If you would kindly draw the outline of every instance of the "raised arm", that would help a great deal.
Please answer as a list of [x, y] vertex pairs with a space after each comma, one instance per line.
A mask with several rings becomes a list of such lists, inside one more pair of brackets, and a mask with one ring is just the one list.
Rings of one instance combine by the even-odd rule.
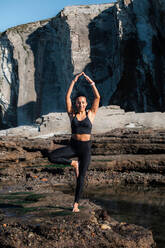
[[91, 116], [93, 120], [98, 109], [100, 100], [100, 95], [97, 89], [93, 80], [83, 72], [82, 73], [87, 81], [88, 81], [91, 86], [93, 90], [94, 96], [95, 96], [94, 100], [92, 104], [92, 106], [90, 110], [92, 115], [93, 116]]
[[73, 111], [71, 99], [71, 94], [74, 86], [78, 79], [82, 74], [83, 73], [81, 73], [77, 75], [72, 81], [70, 85], [66, 94], [66, 106], [68, 114], [69, 115], [73, 113]]

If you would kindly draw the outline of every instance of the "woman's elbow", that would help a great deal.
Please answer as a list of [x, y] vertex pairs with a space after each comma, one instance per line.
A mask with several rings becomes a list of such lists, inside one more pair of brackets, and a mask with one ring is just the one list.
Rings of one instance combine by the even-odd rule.
[[96, 97], [96, 100], [97, 98], [100, 102], [100, 97], [99, 93]]

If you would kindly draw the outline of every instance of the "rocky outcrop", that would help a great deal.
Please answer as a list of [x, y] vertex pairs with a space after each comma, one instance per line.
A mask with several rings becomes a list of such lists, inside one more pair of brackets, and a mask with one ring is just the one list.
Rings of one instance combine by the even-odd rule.
[[[121, 248], [119, 247], [130, 248], [142, 247], [147, 248], [155, 248], [156, 246], [151, 231], [139, 226], [123, 222], [119, 222], [110, 217], [107, 213], [96, 205], [86, 199], [83, 202], [83, 209], [81, 210], [81, 214], [73, 214], [68, 206], [72, 201], [71, 196], [57, 191], [53, 193], [53, 197], [49, 194], [45, 196], [40, 195], [38, 199], [33, 204], [33, 207], [28, 207], [32, 209], [29, 220], [26, 212], [24, 217], [26, 220], [19, 221], [17, 217], [12, 219], [8, 218], [4, 218], [0, 225], [1, 230], [0, 235], [0, 241], [2, 247], [24, 248], [31, 247], [35, 248], [40, 247], [42, 248], [47, 247], [61, 248], [72, 247], [70, 248], [79, 247], [89, 247], [94, 248], [105, 247]], [[35, 194], [26, 196], [27, 203], [24, 210], [27, 211], [27, 205], [32, 206], [30, 199], [32, 200]], [[29, 204], [28, 203], [28, 197], [29, 199]]]
[[[163, 129], [165, 125], [165, 113], [157, 112], [148, 113], [144, 113], [126, 112], [118, 106], [114, 105], [110, 105], [99, 108], [94, 121], [92, 131], [93, 134], [99, 134], [112, 131], [113, 129], [120, 128], [135, 128], [142, 129], [146, 128], [159, 129]], [[34, 133], [33, 137], [38, 135], [38, 136], [58, 134], [70, 134], [71, 132], [69, 119], [67, 113], [50, 113], [50, 114], [43, 116], [35, 121], [38, 125], [38, 133]], [[5, 131], [10, 135], [10, 129]], [[15, 130], [17, 129], [13, 129], [13, 131]], [[0, 134], [1, 136], [1, 131]], [[30, 131], [29, 134], [30, 136]]]
[[[118, 129], [125, 128], [133, 129], [135, 128], [141, 130], [148, 128], [151, 128], [155, 130], [164, 129], [165, 117], [165, 113], [157, 112], [148, 113], [144, 113], [126, 112], [118, 106], [114, 105], [110, 105], [99, 108], [93, 124], [92, 134], [96, 135], [99, 134], [103, 134], [107, 132], [110, 132], [115, 129], [120, 128]], [[67, 113], [59, 112], [60, 113], [49, 113], [48, 115], [44, 115], [36, 119], [36, 121], [34, 125], [16, 127], [3, 130], [0, 131], [0, 137], [9, 136], [7, 137], [15, 136], [32, 138], [41, 138], [52, 137], [55, 135], [62, 135], [71, 133], [70, 123], [69, 118]]]
[[[68, 144], [71, 135], [58, 135], [46, 139], [11, 136], [0, 137], [0, 191], [1, 195], [0, 210], [0, 242], [3, 247], [27, 247], [31, 246], [36, 247], [40, 246], [43, 247], [70, 247], [81, 246], [81, 241], [87, 247], [124, 247], [128, 248], [139, 247], [156, 247], [151, 231], [136, 225], [114, 220], [109, 213], [102, 209], [93, 199], [89, 189], [94, 186], [95, 190], [102, 185], [105, 191], [106, 185], [116, 186], [123, 185], [127, 196], [127, 186], [130, 185], [132, 190], [133, 185], [145, 185], [149, 187], [159, 185], [165, 185], [165, 129], [158, 130], [133, 128], [125, 128], [123, 129], [114, 129], [110, 132], [94, 135], [92, 145], [92, 160], [88, 171], [88, 175], [84, 189], [83, 198], [81, 201], [81, 213], [77, 215], [72, 214], [71, 209], [73, 202], [73, 192], [75, 185], [74, 170], [69, 166], [51, 164], [44, 155], [43, 151], [47, 149], [51, 150], [62, 146]], [[141, 214], [141, 204], [135, 209]], [[90, 200], [84, 199], [86, 194], [89, 196]], [[105, 204], [105, 208], [109, 209], [109, 205]], [[152, 218], [152, 213], [157, 210], [153, 210], [150, 215]], [[155, 207], [151, 204], [150, 209]], [[132, 193], [133, 198], [136, 195]], [[60, 192], [60, 184], [62, 188]], [[153, 233], [157, 233], [157, 229]]]
[[0, 70], [0, 119], [1, 123], [0, 126], [1, 128], [15, 126], [17, 125], [17, 105], [19, 90], [18, 69], [18, 65], [17, 61], [14, 57], [13, 50], [14, 49], [13, 45], [9, 39], [8, 38], [6, 34], [4, 34], [2, 38], [0, 40], [0, 59], [1, 63]]
[[[165, 8], [164, 1], [160, 0], [121, 0], [115, 3], [94, 5], [65, 7], [56, 17], [47, 20], [23, 25], [9, 29], [5, 32], [0, 34], [0, 92], [1, 128], [22, 125], [32, 124], [39, 116], [54, 112], [60, 112], [65, 111], [65, 94], [69, 84], [75, 74], [84, 70], [96, 83], [101, 95], [101, 105], [119, 105], [126, 111], [147, 112], [165, 110], [165, 100], [164, 72], [165, 60], [164, 41], [165, 37], [164, 26], [165, 20], [164, 16]], [[85, 93], [88, 97], [90, 106], [92, 99], [92, 91], [81, 77], [73, 93], [73, 100], [78, 92]]]
[[120, 48], [123, 71], [118, 83], [117, 88], [110, 100], [110, 104], [120, 104], [125, 109], [140, 111], [152, 111], [155, 109], [164, 111], [164, 100], [162, 96], [164, 89], [163, 76], [164, 78], [164, 49], [162, 45], [165, 38], [165, 34], [161, 24], [164, 23], [164, 1], [148, 1], [144, 0], [140, 1], [119, 1], [118, 18], [119, 16], [119, 36], [121, 37]]
[[[107, 133], [99, 135], [94, 135], [92, 145], [92, 159], [90, 167], [89, 179], [90, 183], [95, 185], [101, 182], [111, 184], [121, 183], [132, 184], [165, 185], [165, 145], [164, 141], [165, 137], [165, 133], [164, 129], [160, 130], [145, 129], [141, 130], [135, 128], [133, 129], [117, 129]], [[52, 180], [53, 170], [42, 167], [52, 164], [41, 154], [46, 149], [51, 150], [62, 146], [68, 144], [70, 137], [69, 135], [57, 135], [53, 137], [45, 139], [36, 139], [19, 137], [1, 137], [0, 146], [1, 157], [0, 158], [0, 182], [19, 183], [26, 182], [26, 186], [32, 187], [31, 179], [36, 175], [39, 177], [46, 177], [48, 181], [56, 183], [62, 183], [67, 184], [72, 181], [71, 179], [72, 171], [70, 167], [63, 169], [54, 168], [56, 176]]]

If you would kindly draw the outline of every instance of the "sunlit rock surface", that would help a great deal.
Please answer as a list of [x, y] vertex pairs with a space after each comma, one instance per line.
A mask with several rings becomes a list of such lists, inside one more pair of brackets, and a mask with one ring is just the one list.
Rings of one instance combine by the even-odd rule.
[[[103, 134], [111, 131], [118, 128], [127, 129], [127, 128], [131, 130], [135, 128], [141, 130], [148, 128], [155, 130], [164, 129], [165, 117], [165, 113], [158, 112], [144, 113], [126, 112], [117, 105], [111, 105], [99, 108], [95, 118], [92, 130], [92, 134]], [[0, 137], [7, 136], [16, 136], [36, 138], [40, 137], [41, 138], [51, 137], [55, 135], [60, 135], [71, 134], [71, 131], [69, 118], [66, 112], [50, 113], [48, 115], [44, 115], [36, 119], [35, 125], [25, 125], [0, 131]]]

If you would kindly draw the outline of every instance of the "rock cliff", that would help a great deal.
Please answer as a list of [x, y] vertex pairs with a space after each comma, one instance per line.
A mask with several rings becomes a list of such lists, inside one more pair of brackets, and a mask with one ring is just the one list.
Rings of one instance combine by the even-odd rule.
[[[65, 94], [69, 84], [75, 74], [83, 70], [95, 81], [100, 92], [101, 96], [101, 106], [112, 105], [119, 105], [126, 111], [144, 112], [159, 111], [165, 111], [165, 86], [164, 82], [165, 66], [165, 50], [164, 46], [165, 34], [164, 28], [165, 20], [165, 2], [162, 0], [120, 0], [114, 3], [96, 5], [76, 6], [66, 7], [54, 18], [46, 20], [14, 27], [0, 34], [0, 106], [1, 128], [14, 126], [32, 124], [39, 116], [47, 114], [51, 112], [65, 112]], [[80, 78], [73, 93], [73, 100], [77, 92], [85, 93], [89, 99], [89, 107], [92, 100], [92, 91], [88, 86], [84, 79]]]

